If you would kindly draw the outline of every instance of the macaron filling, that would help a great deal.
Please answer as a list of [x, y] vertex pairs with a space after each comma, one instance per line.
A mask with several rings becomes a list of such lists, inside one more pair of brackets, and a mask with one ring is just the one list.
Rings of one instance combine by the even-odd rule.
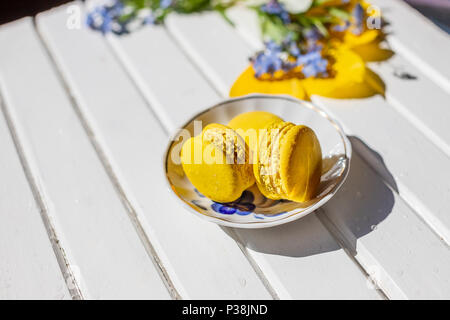
[[281, 182], [280, 171], [280, 149], [281, 147], [280, 142], [282, 137], [295, 125], [289, 122], [279, 122], [268, 126], [262, 138], [257, 165], [257, 181], [259, 180], [260, 189], [262, 189], [263, 194], [272, 199], [280, 199], [285, 197], [286, 193]]
[[257, 183], [260, 190], [265, 196], [271, 199], [286, 199], [299, 202], [310, 200], [314, 195], [320, 182], [321, 152], [319, 143], [314, 133], [310, 128], [300, 125], [295, 125], [289, 122], [283, 122], [269, 125], [261, 141], [260, 149], [258, 153], [257, 163], [254, 167], [254, 172]]

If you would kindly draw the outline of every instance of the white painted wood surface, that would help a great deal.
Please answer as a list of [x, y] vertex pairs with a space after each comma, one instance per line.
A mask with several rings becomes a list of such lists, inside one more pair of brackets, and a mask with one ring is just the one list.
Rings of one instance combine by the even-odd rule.
[[401, 0], [371, 0], [373, 4], [379, 6], [381, 13], [389, 22], [387, 29], [389, 33], [388, 38], [395, 51], [403, 55], [434, 80], [436, 84], [450, 92], [450, 62], [448, 57], [450, 50], [450, 40], [447, 34], [430, 21], [426, 19], [417, 11], [409, 6]]
[[[325, 215], [323, 222], [333, 230], [334, 226], [327, 223], [330, 219], [338, 228], [335, 234], [375, 280], [389, 298], [399, 299], [433, 297], [442, 298], [448, 296], [450, 287], [448, 282], [450, 274], [442, 274], [442, 269], [446, 273], [450, 256], [448, 248], [416, 215], [398, 195], [397, 191], [409, 201], [413, 201], [416, 209], [420, 208], [415, 197], [399, 186], [399, 180], [408, 186], [413, 184], [412, 179], [416, 179], [416, 188], [422, 188], [417, 194], [431, 206], [442, 205], [445, 201], [438, 201], [432, 192], [441, 192], [442, 197], [448, 194], [448, 184], [446, 178], [441, 178], [441, 171], [422, 171], [420, 163], [435, 163], [439, 160], [444, 165], [448, 165], [448, 158], [434, 145], [428, 142], [415, 127], [405, 120], [385, 101], [378, 97], [361, 100], [335, 100], [316, 97], [313, 99], [324, 108], [329, 110], [341, 120], [351, 133], [352, 125], [365, 130], [358, 136], [367, 141], [373, 138], [385, 141], [379, 143], [382, 155], [395, 153], [389, 159], [395, 160], [398, 164], [395, 171], [385, 164], [370, 150], [364, 149], [356, 137], [352, 139], [354, 148], [374, 165], [382, 176], [374, 174], [358, 154], [354, 158], [350, 176], [343, 189], [339, 194], [345, 194], [326, 205], [321, 216]], [[190, 21], [190, 17], [176, 16], [169, 18], [168, 27], [175, 39], [184, 39], [179, 42], [199, 63], [198, 69], [208, 70], [205, 76], [213, 82], [217, 88], [228, 88], [247, 63], [242, 57], [235, 61], [224, 51], [218, 49], [212, 38], [230, 39], [234, 32], [218, 15], [213, 14]], [[221, 41], [220, 45], [224, 47], [233, 47], [237, 51], [245, 52], [248, 45], [258, 46], [259, 39], [255, 37], [254, 25], [242, 25], [253, 20], [235, 19], [243, 40], [254, 39], [244, 43], [235, 38], [229, 43]], [[423, 209], [422, 216], [440, 232], [447, 234], [447, 227], [434, 224], [434, 217], [426, 216], [430, 211]], [[404, 158], [399, 154], [409, 150], [417, 152], [417, 148], [425, 148], [409, 158], [407, 164], [402, 165], [399, 161]], [[429, 86], [433, 92], [441, 92], [441, 103], [449, 99], [438, 86], [422, 81], [423, 87]], [[428, 180], [430, 175], [440, 179], [440, 187], [417, 184]], [[230, 17], [242, 17], [246, 14], [234, 10]], [[411, 180], [403, 182], [404, 172], [409, 172]], [[403, 91], [398, 90], [398, 85], [391, 90], [400, 97]], [[406, 248], [392, 246], [390, 243], [402, 243]], [[369, 113], [364, 106], [374, 101]], [[417, 258], [421, 263], [404, 264]], [[204, 27], [207, 25], [223, 25], [213, 29]], [[343, 114], [352, 115], [352, 119], [347, 121]], [[417, 175], [411, 166], [411, 162], [417, 167]], [[446, 219], [445, 210], [441, 211], [441, 218]], [[377, 128], [384, 128], [381, 133], [377, 133]], [[403, 140], [397, 143], [396, 136]], [[393, 176], [397, 171], [400, 178]], [[392, 132], [402, 132], [392, 136]], [[441, 259], [432, 259], [437, 255]], [[332, 104], [339, 104], [335, 109]], [[436, 119], [440, 115], [435, 113]], [[239, 45], [244, 48], [235, 48]], [[398, 229], [403, 231], [393, 232]], [[432, 202], [433, 196], [436, 202]]]
[[36, 203], [23, 171], [4, 117], [0, 112], [0, 145], [2, 150], [0, 158], [0, 265], [0, 299], [71, 299], [64, 279], [59, 267], [44, 225], [40, 216], [40, 211]]
[[84, 298], [168, 298], [169, 294], [151, 260], [146, 253], [130, 221], [127, 213], [105, 172], [74, 110], [60, 80], [57, 76], [35, 32], [31, 19], [26, 18], [1, 27], [0, 35], [0, 46], [5, 49], [0, 51], [0, 71], [2, 78], [2, 94], [7, 112], [34, 181], [36, 187], [45, 206], [44, 210], [55, 230], [57, 239], [60, 244], [60, 250], [69, 271], [74, 277], [73, 293]]
[[[166, 36], [164, 30], [159, 28], [145, 30], [145, 34], [137, 33], [125, 40], [138, 45], [142, 38], [155, 40], [160, 50], [168, 55], [163, 59], [149, 59], [155, 64], [142, 67], [149, 74], [153, 74], [153, 82], [160, 81], [159, 86], [155, 85], [151, 107], [147, 105], [116, 59], [102, 36], [87, 29], [79, 30], [61, 28], [67, 17], [63, 8], [42, 14], [38, 18], [38, 27], [57, 62], [80, 110], [92, 131], [92, 135], [104, 153], [113, 172], [139, 223], [155, 248], [168, 275], [172, 280], [175, 289], [182, 298], [214, 298], [219, 299], [272, 298], [238, 246], [215, 225], [200, 220], [179, 206], [166, 186], [163, 168], [163, 153], [169, 138], [151, 112], [155, 102], [162, 110], [168, 106], [178, 107], [182, 103], [187, 110], [192, 107], [196, 97], [204, 99], [203, 103], [211, 103], [217, 98], [214, 92], [202, 91], [196, 85], [194, 68], [185, 73], [193, 81], [185, 87], [186, 78], [179, 78], [180, 86], [172, 82], [170, 73], [164, 71], [169, 61], [177, 61], [176, 68], [189, 64]], [[157, 113], [160, 119], [171, 119], [170, 115]], [[180, 88], [180, 95], [173, 95], [169, 92]], [[148, 51], [145, 47], [141, 53], [144, 58]], [[109, 79], [116, 79], [113, 89]], [[162, 92], [168, 101], [159, 98]], [[149, 48], [151, 54], [155, 48]]]
[[331, 201], [325, 205], [320, 215], [321, 220], [326, 223], [330, 221], [338, 229], [335, 233], [353, 254], [367, 272], [391, 299], [444, 299], [450, 296], [450, 271], [448, 267], [450, 260], [449, 249], [398, 195], [394, 189], [385, 184], [382, 180], [361, 158], [358, 154], [354, 154], [348, 179], [343, 187]]
[[[374, 0], [391, 23], [388, 41], [397, 54], [387, 62], [369, 64], [387, 84], [386, 99], [335, 100], [313, 97], [313, 101], [337, 117], [350, 134], [355, 153], [348, 179], [337, 195], [320, 212], [283, 226], [260, 230], [221, 228], [198, 219], [179, 206], [166, 186], [162, 168], [163, 151], [171, 133], [195, 113], [227, 96], [231, 84], [248, 64], [248, 56], [261, 46], [253, 16], [246, 11], [232, 9], [229, 14], [237, 23], [235, 30], [216, 13], [188, 16], [170, 16], [165, 27], [148, 27], [123, 37], [101, 35], [88, 29], [70, 30], [66, 27], [68, 4], [38, 15], [35, 27], [29, 18], [0, 27], [0, 61], [0, 92], [5, 101], [2, 109], [10, 127], [0, 118], [0, 148], [8, 153], [0, 159], [0, 197], [9, 199], [0, 203], [0, 297], [85, 298], [209, 298], [217, 299], [278, 298], [410, 299], [450, 297], [449, 206], [445, 200], [449, 194], [450, 130], [447, 125], [450, 69], [445, 53], [449, 43], [448, 37], [398, 1]], [[416, 76], [417, 80], [403, 81], [392, 74], [399, 69]], [[12, 245], [4, 245], [14, 235], [16, 240]], [[417, 26], [417, 33], [411, 33], [411, 25]], [[437, 42], [443, 50], [433, 50]], [[19, 213], [10, 218], [10, 210]], [[376, 291], [371, 280], [380, 288]]]

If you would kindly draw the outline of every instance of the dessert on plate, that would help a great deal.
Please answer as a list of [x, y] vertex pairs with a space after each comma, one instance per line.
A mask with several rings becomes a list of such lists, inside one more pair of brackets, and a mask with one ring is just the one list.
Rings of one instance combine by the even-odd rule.
[[240, 114], [235, 117], [226, 125], [212, 123], [205, 127], [200, 135], [191, 138], [184, 143], [181, 150], [181, 162], [184, 171], [189, 180], [199, 192], [216, 202], [231, 202], [239, 198], [243, 192], [255, 183], [262, 194], [267, 198], [276, 200], [283, 199], [299, 202], [305, 202], [314, 198], [317, 192], [320, 181], [322, 165], [322, 156], [320, 144], [316, 135], [312, 129], [306, 126], [283, 121], [280, 117], [266, 111], [253, 111]]

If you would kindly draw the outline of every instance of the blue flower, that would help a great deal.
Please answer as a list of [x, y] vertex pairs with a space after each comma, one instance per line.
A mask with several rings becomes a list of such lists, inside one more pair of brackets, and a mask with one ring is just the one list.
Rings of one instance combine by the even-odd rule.
[[255, 205], [253, 204], [254, 196], [252, 192], [247, 190], [243, 192], [240, 198], [235, 201], [227, 203], [223, 203], [213, 202], [210, 207], [216, 212], [229, 215], [235, 214], [240, 215], [249, 215], [255, 209]]
[[312, 27], [306, 30], [305, 30], [303, 34], [306, 40], [306, 48], [308, 52], [313, 51], [320, 50], [322, 46], [320, 45], [318, 41], [322, 38], [323, 38], [323, 34], [316, 28], [318, 27]]
[[334, 25], [332, 28], [333, 31], [340, 32], [346, 31], [350, 26], [350, 21], [347, 20], [343, 23], [345, 24]]
[[326, 75], [327, 68], [328, 64], [328, 61], [322, 57], [320, 50], [315, 50], [317, 51], [312, 51], [298, 57], [296, 62], [298, 66], [303, 66], [302, 71], [303, 75], [307, 78], [311, 77], [315, 77], [319, 75]]
[[155, 24], [156, 20], [155, 16], [151, 13], [150, 13], [142, 20], [142, 24], [147, 25], [151, 25]]
[[308, 40], [316, 41], [323, 37], [319, 30], [315, 27], [313, 27], [306, 29], [303, 33], [304, 37]]
[[92, 29], [100, 31], [104, 34], [111, 32], [118, 34], [128, 33], [128, 30], [126, 28], [128, 21], [123, 22], [119, 22], [119, 17], [123, 14], [124, 6], [122, 2], [117, 0], [111, 4], [106, 5], [97, 7], [91, 12], [87, 16], [86, 20], [86, 24]]
[[165, 9], [171, 6], [173, 1], [171, 0], [161, 0], [160, 3], [160, 8]]
[[281, 46], [277, 44], [273, 41], [265, 42], [265, 50], [261, 52], [257, 53], [257, 54], [253, 59], [252, 57], [253, 66], [256, 76], [259, 77], [263, 74], [268, 73], [272, 74], [276, 71], [281, 69], [283, 66], [283, 62], [280, 56], [282, 50]]
[[289, 24], [290, 22], [290, 17], [283, 4], [281, 4], [276, 0], [270, 0], [268, 3], [264, 4], [260, 7], [261, 11], [265, 12], [269, 14], [277, 16], [281, 19], [284, 24]]
[[327, 67], [329, 62], [325, 59], [321, 58], [319, 59], [313, 60], [313, 61], [309, 63], [304, 65], [302, 72], [306, 78], [313, 77], [315, 77], [319, 75], [326, 75]]
[[93, 11], [88, 14], [86, 19], [86, 23], [90, 28], [101, 31], [102, 33], [106, 33], [110, 31], [111, 29], [111, 23], [112, 21], [105, 7], [96, 7]]
[[351, 31], [356, 35], [357, 35], [361, 34], [363, 30], [364, 14], [364, 10], [360, 3], [357, 3], [353, 9], [352, 12], [352, 16], [354, 20], [354, 29]]
[[291, 56], [296, 57], [300, 55], [301, 53], [300, 49], [297, 43], [293, 38], [291, 34], [289, 34], [283, 42], [283, 47]]
[[[328, 61], [321, 56], [322, 45], [316, 42], [315, 42], [306, 47], [306, 53], [302, 53], [298, 43], [289, 36], [279, 45], [273, 41], [266, 42], [264, 51], [260, 52], [252, 59], [253, 67], [257, 78], [264, 74], [269, 74], [273, 75], [275, 71], [282, 70], [287, 73], [298, 66], [302, 66], [302, 72], [305, 77], [327, 76]], [[318, 38], [317, 33], [313, 31], [308, 35], [311, 41]], [[291, 61], [293, 57], [295, 60]]]

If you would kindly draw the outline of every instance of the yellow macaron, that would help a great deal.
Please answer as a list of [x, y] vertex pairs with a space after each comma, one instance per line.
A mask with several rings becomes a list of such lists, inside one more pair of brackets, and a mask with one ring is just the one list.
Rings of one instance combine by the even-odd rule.
[[186, 141], [183, 145], [181, 151], [181, 161], [184, 172], [190, 181], [197, 189], [201, 193], [216, 202], [230, 202], [239, 198], [244, 190], [254, 184], [255, 180], [252, 171], [252, 166], [249, 161], [249, 150], [242, 137], [229, 127], [219, 124], [210, 124], [204, 128], [201, 134]]
[[228, 126], [235, 130], [240, 129], [246, 131], [250, 129], [256, 130], [258, 131], [265, 128], [270, 124], [274, 122], [279, 122], [284, 120], [277, 116], [272, 113], [264, 111], [252, 111], [243, 113], [242, 113], [234, 117], [228, 124]]
[[[263, 111], [252, 111], [240, 114], [233, 118], [228, 124], [228, 126], [235, 130], [244, 140], [252, 154], [250, 159], [254, 159], [256, 153], [259, 145], [262, 131], [263, 133], [266, 127], [273, 123], [284, 121], [279, 117], [269, 112]], [[250, 162], [253, 164], [255, 161]]]
[[267, 198], [274, 199], [285, 199], [298, 202], [304, 202], [310, 200], [316, 195], [320, 181], [322, 164], [322, 155], [319, 142], [313, 130], [306, 126], [300, 125], [295, 125], [289, 122], [275, 122], [267, 127], [262, 137], [253, 167], [254, 174], [258, 188]]

